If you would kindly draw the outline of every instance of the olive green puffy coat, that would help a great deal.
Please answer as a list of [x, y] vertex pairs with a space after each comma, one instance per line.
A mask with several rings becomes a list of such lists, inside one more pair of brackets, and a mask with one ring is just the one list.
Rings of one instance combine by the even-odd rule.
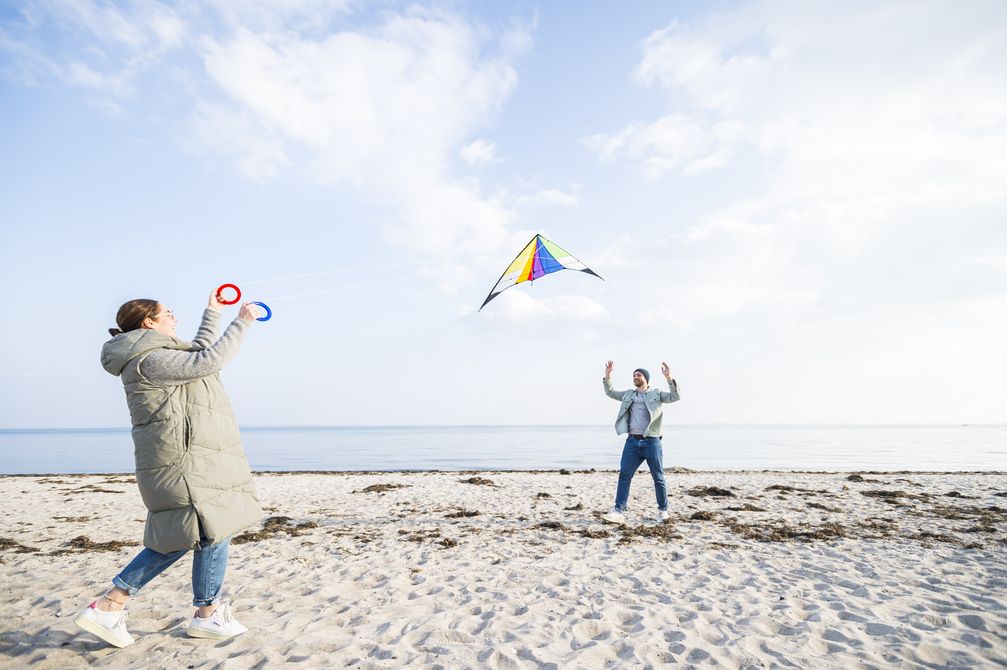
[[137, 484], [148, 511], [143, 545], [161, 553], [198, 548], [202, 539], [214, 544], [261, 520], [262, 512], [242, 446], [236, 421], [218, 372], [177, 386], [157, 386], [144, 376], [139, 367], [147, 353], [162, 348], [190, 351], [198, 350], [191, 344], [149, 329], [138, 329], [115, 336], [102, 347], [101, 362], [106, 371], [122, 378], [132, 422]]

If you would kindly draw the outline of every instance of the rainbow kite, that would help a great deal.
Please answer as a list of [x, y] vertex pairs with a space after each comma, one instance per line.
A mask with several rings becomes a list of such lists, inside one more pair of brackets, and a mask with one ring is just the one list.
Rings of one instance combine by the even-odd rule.
[[537, 233], [511, 263], [495, 285], [478, 311], [503, 291], [519, 283], [538, 279], [548, 274], [567, 269], [585, 272], [602, 279], [600, 276], [559, 246]]

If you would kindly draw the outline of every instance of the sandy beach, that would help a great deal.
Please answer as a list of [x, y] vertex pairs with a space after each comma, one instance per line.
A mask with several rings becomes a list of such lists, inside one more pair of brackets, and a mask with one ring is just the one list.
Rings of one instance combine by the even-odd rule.
[[626, 528], [605, 524], [597, 517], [612, 505], [615, 472], [554, 472], [258, 474], [255, 481], [270, 518], [234, 541], [224, 594], [250, 633], [225, 642], [188, 639], [183, 632], [190, 609], [190, 559], [181, 561], [131, 601], [129, 625], [137, 644], [118, 651], [72, 625], [74, 614], [107, 588], [109, 580], [138, 550], [145, 512], [131, 475], [0, 477], [0, 584], [5, 615], [0, 622], [0, 668], [268, 668], [287, 663], [295, 667], [576, 668], [685, 666], [739, 668], [1004, 667], [1007, 658], [1007, 474], [670, 472], [671, 522], [656, 525], [651, 478], [643, 471], [635, 478]]

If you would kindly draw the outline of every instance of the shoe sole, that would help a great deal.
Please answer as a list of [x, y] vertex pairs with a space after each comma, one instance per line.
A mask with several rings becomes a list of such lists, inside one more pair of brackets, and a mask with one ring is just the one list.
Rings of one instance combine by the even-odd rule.
[[185, 630], [187, 636], [195, 638], [219, 640], [227, 640], [241, 635], [248, 631], [242, 631], [241, 633], [229, 634], [216, 633], [199, 628], [194, 628], [190, 627]]
[[98, 637], [104, 641], [118, 648], [124, 648], [133, 644], [134, 640], [125, 640], [114, 635], [107, 629], [101, 626], [92, 620], [79, 615], [73, 622], [80, 628]]
[[604, 517], [601, 517], [601, 520], [606, 523], [614, 525], [623, 526], [627, 525], [627, 521], [625, 519], [619, 520], [608, 519]]

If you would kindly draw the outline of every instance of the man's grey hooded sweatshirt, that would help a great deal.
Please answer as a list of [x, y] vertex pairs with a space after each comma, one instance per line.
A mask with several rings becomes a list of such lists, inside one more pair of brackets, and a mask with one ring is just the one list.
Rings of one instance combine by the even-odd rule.
[[213, 545], [261, 520], [262, 512], [241, 442], [237, 423], [218, 373], [237, 351], [249, 325], [237, 318], [214, 344], [220, 311], [207, 309], [196, 338], [191, 344], [146, 328], [118, 334], [102, 346], [101, 365], [110, 373], [122, 378], [132, 421], [137, 483], [148, 512], [143, 545], [160, 553], [199, 548], [201, 540]]

